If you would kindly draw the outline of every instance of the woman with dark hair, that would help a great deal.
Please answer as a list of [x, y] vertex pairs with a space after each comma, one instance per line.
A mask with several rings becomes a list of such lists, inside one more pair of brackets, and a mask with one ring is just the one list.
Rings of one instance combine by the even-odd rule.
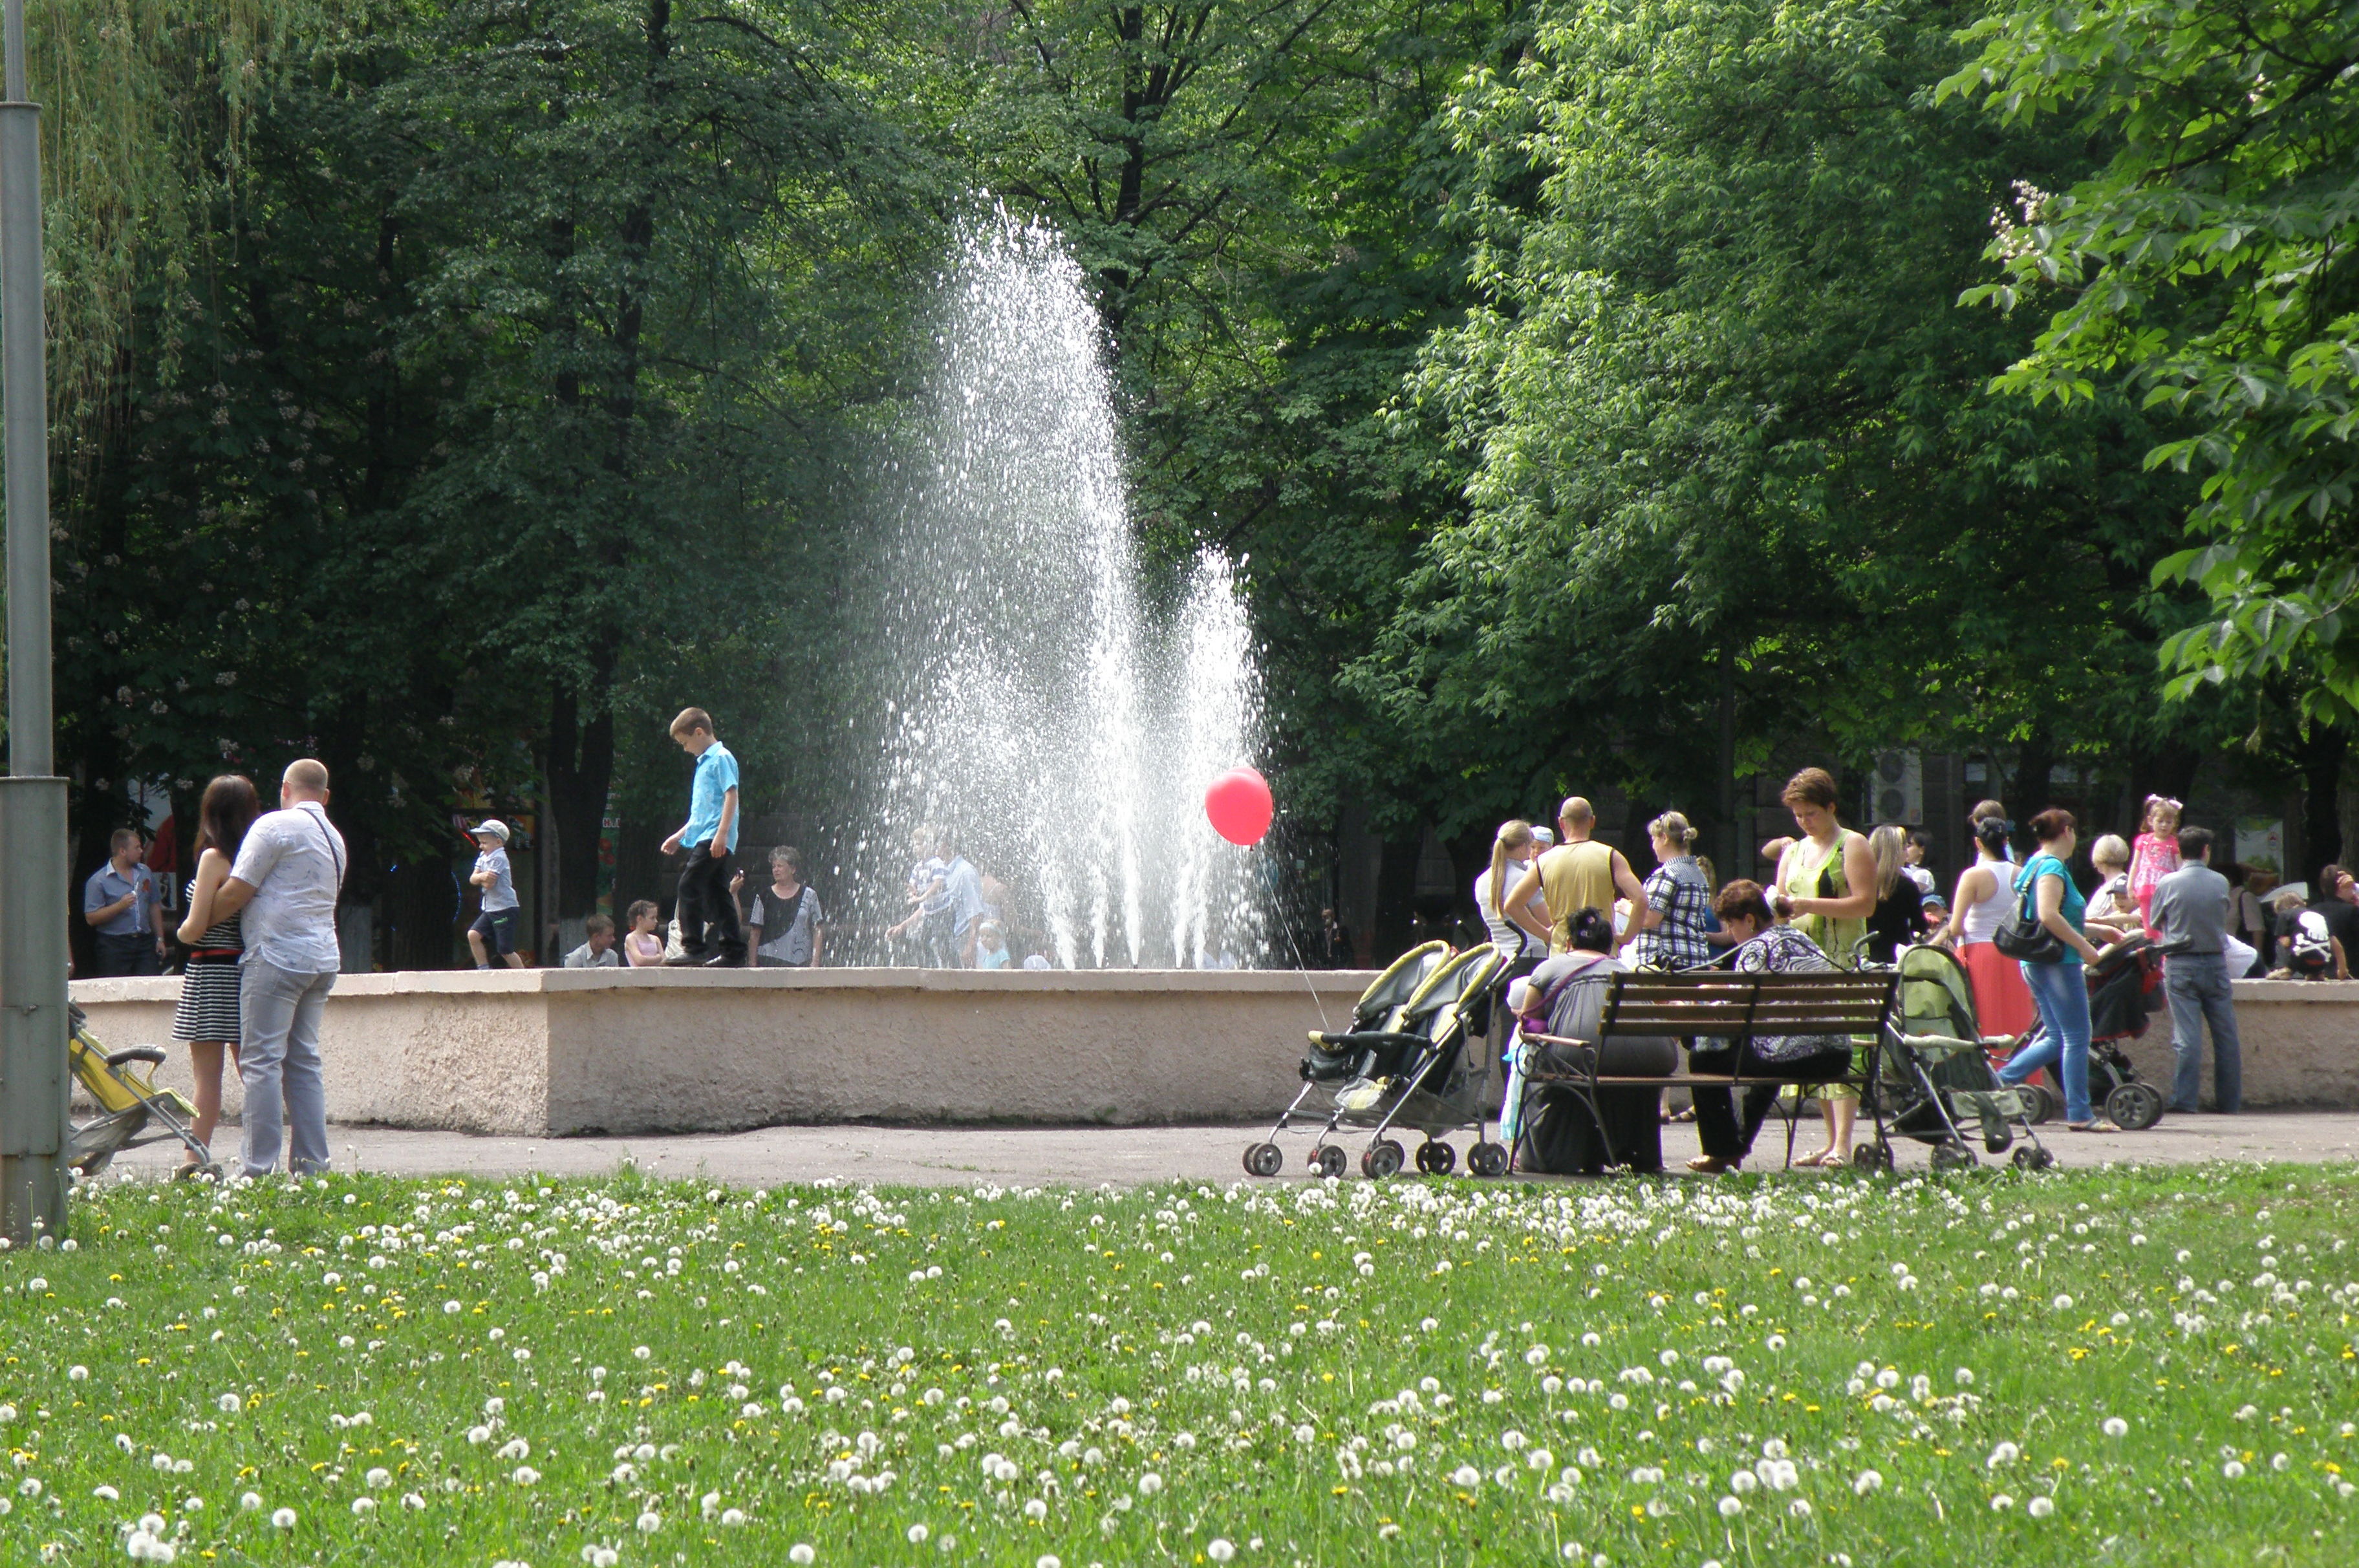
[[[198, 866], [190, 884], [187, 916], [179, 930], [179, 939], [190, 948], [173, 1027], [173, 1039], [189, 1044], [194, 1079], [196, 1113], [191, 1129], [199, 1141], [209, 1145], [220, 1116], [223, 1052], [235, 1064], [242, 1037], [239, 964], [243, 956], [242, 915], [234, 914], [215, 922], [211, 916], [214, 896], [229, 876], [248, 830], [261, 811], [258, 795], [251, 780], [240, 775], [223, 775], [211, 779], [199, 804]], [[183, 1166], [193, 1169], [197, 1160], [191, 1151]]]
[[2011, 887], [2014, 868], [2009, 860], [2009, 826], [2001, 810], [1996, 815], [1977, 815], [1971, 822], [1976, 844], [1976, 860], [1960, 877], [1942, 941], [1953, 947], [1972, 983], [1978, 1022], [1984, 1035], [2019, 1037], [2029, 1030], [2037, 1016], [2017, 964], [1998, 952], [1992, 940], [1996, 931], [2010, 916], [2014, 902]]
[[2076, 822], [2071, 812], [2052, 807], [2033, 818], [2030, 826], [2039, 847], [2013, 881], [2011, 891], [2019, 907], [2036, 913], [2038, 924], [2060, 944], [2060, 955], [2049, 961], [2021, 961], [2018, 965], [2034, 1001], [2042, 1028], [2039, 1039], [2028, 1048], [2017, 1051], [1998, 1075], [2010, 1089], [2028, 1079], [2034, 1072], [2060, 1062], [2068, 1127], [2074, 1131], [2112, 1132], [2119, 1129], [2093, 1116], [2089, 1096], [2088, 1064], [2092, 1024], [2083, 967], [2103, 956], [2082, 933], [2086, 902], [2065, 865], [2077, 848]]
[[[1544, 1085], [1529, 1094], [1529, 1116], [1518, 1116], [1513, 1137], [1517, 1169], [1529, 1172], [1563, 1174], [1603, 1171], [1610, 1157], [1637, 1171], [1661, 1171], [1659, 1088], [1605, 1088], [1597, 1093], [1597, 1116], [1571, 1091]], [[1530, 976], [1516, 1003], [1517, 1014], [1532, 1030], [1569, 1039], [1594, 1039], [1598, 1033], [1607, 983], [1619, 968], [1613, 960], [1615, 934], [1611, 915], [1593, 906], [1571, 911], [1564, 923], [1568, 949], [1541, 964]], [[1662, 1076], [1677, 1066], [1677, 1046], [1669, 1038], [1617, 1039], [1603, 1046], [1595, 1067], [1602, 1075]], [[1520, 1067], [1511, 1077], [1510, 1094], [1522, 1099]]]
[[[1768, 1036], [1733, 1041], [1699, 1042], [1690, 1051], [1690, 1065], [1694, 1073], [1735, 1076], [1741, 1072], [1748, 1080], [1740, 1127], [1732, 1089], [1698, 1087], [1692, 1092], [1701, 1154], [1687, 1162], [1690, 1170], [1712, 1175], [1735, 1170], [1748, 1154], [1781, 1083], [1818, 1083], [1848, 1073], [1854, 1053], [1850, 1039], [1841, 1036]], [[1835, 968], [1815, 944], [1790, 925], [1775, 925], [1762, 887], [1741, 879], [1724, 886], [1715, 901], [1715, 913], [1737, 945], [1730, 952], [1729, 966], [1741, 973], [1826, 973]], [[1842, 1160], [1823, 1156], [1797, 1161], [1800, 1164], [1838, 1164], [1849, 1160], [1849, 1116], [1839, 1141], [1834, 1125], [1836, 1102], [1821, 1096], [1830, 1122], [1830, 1153], [1840, 1147]]]

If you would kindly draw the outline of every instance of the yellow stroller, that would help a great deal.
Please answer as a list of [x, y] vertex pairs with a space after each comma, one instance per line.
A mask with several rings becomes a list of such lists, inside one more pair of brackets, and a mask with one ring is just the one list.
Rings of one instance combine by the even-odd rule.
[[196, 1166], [183, 1168], [181, 1174], [220, 1173], [207, 1146], [190, 1130], [196, 1108], [177, 1091], [154, 1085], [151, 1072], [167, 1059], [165, 1051], [154, 1047], [133, 1047], [109, 1053], [89, 1030], [87, 1018], [79, 1007], [70, 1007], [70, 1058], [73, 1073], [98, 1111], [93, 1120], [72, 1127], [68, 1163], [85, 1181], [103, 1172], [116, 1154], [132, 1148], [176, 1140], [195, 1155]]

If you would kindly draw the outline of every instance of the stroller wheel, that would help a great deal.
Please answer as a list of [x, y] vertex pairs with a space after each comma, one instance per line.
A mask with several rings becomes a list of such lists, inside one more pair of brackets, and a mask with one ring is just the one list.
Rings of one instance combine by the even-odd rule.
[[1361, 1170], [1368, 1180], [1383, 1180], [1397, 1174], [1402, 1168], [1405, 1157], [1400, 1145], [1389, 1139], [1383, 1139], [1370, 1145], [1364, 1152], [1361, 1159]]
[[1283, 1154], [1278, 1145], [1266, 1141], [1248, 1146], [1244, 1154], [1244, 1167], [1249, 1175], [1266, 1178], [1277, 1175], [1283, 1165]]
[[1856, 1171], [1872, 1174], [1892, 1171], [1895, 1164], [1894, 1151], [1889, 1144], [1879, 1139], [1857, 1146], [1854, 1150], [1853, 1163]]
[[2105, 1097], [2104, 1107], [2107, 1116], [2117, 1125], [2127, 1130], [2146, 1130], [2159, 1122], [2165, 1107], [2160, 1093], [2149, 1084], [2138, 1081], [2119, 1084]]
[[2051, 1120], [2060, 1106], [2046, 1085], [2034, 1082], [2027, 1082], [2017, 1086], [2017, 1092], [2022, 1100], [2026, 1121], [2034, 1126], [2044, 1126]]
[[1419, 1147], [1415, 1154], [1416, 1166], [1421, 1172], [1436, 1175], [1446, 1175], [1453, 1170], [1456, 1162], [1456, 1152], [1453, 1146], [1443, 1140], [1430, 1139]]
[[1508, 1164], [1507, 1150], [1504, 1145], [1490, 1140], [1476, 1143], [1469, 1152], [1468, 1161], [1470, 1171], [1478, 1177], [1492, 1178], [1506, 1174]]
[[1317, 1151], [1314, 1161], [1316, 1173], [1322, 1179], [1340, 1179], [1345, 1173], [1347, 1160], [1342, 1147], [1331, 1144], [1322, 1146]]
[[1932, 1169], [1939, 1172], [1973, 1169], [1979, 1165], [1978, 1159], [1972, 1150], [1960, 1144], [1943, 1143], [1935, 1146], [1931, 1151], [1930, 1161]]

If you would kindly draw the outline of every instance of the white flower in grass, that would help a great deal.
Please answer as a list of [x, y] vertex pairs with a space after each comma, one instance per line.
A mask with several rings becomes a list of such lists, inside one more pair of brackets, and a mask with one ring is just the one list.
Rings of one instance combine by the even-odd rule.
[[1022, 1510], [1026, 1518], [1036, 1522], [1045, 1519], [1048, 1512], [1047, 1503], [1040, 1498], [1031, 1498], [1025, 1503]]
[[36, 1477], [28, 1477], [20, 1483], [17, 1489], [20, 1495], [28, 1498], [37, 1498], [41, 1496], [44, 1490], [44, 1483]]
[[906, 1533], [907, 1540], [913, 1545], [922, 1544], [929, 1539], [929, 1528], [923, 1522], [910, 1525]]
[[1856, 1495], [1864, 1497], [1881, 1489], [1884, 1485], [1884, 1479], [1878, 1472], [1871, 1469], [1863, 1472], [1854, 1480], [1853, 1488]]
[[1812, 1507], [1807, 1499], [1798, 1498], [1789, 1504], [1788, 1511], [1791, 1516], [1799, 1519], [1810, 1517], [1813, 1511]]
[[2002, 1465], [2011, 1463], [2020, 1457], [2020, 1449], [2012, 1442], [2001, 1442], [1993, 1449], [1986, 1461], [1986, 1467], [1995, 1468]]
[[636, 1519], [635, 1524], [638, 1531], [644, 1535], [652, 1535], [661, 1529], [663, 1520], [658, 1513], [650, 1510], [642, 1512]]
[[2291, 1461], [2287, 1454], [2281, 1452], [2273, 1455], [2270, 1462], [2273, 1471], [2283, 1472], [2289, 1468]]
[[503, 1461], [526, 1459], [529, 1457], [530, 1448], [528, 1442], [521, 1438], [512, 1440], [496, 1451], [495, 1457]]
[[2101, 1431], [2108, 1437], [2118, 1438], [2126, 1435], [2129, 1428], [2125, 1420], [2117, 1416], [2107, 1418], [2102, 1424]]
[[1141, 1475], [1136, 1485], [1136, 1489], [1139, 1495], [1148, 1497], [1156, 1495], [1164, 1489], [1164, 1481], [1158, 1474], [1150, 1471]]
[[466, 1439], [471, 1445], [478, 1445], [488, 1441], [493, 1434], [491, 1429], [484, 1425], [477, 1425], [469, 1428], [466, 1433]]
[[788, 1549], [788, 1559], [797, 1568], [806, 1568], [815, 1561], [816, 1553], [814, 1548], [807, 1542], [798, 1542]]
[[736, 1528], [745, 1523], [746, 1516], [740, 1508], [730, 1508], [723, 1510], [719, 1519], [720, 1524], [725, 1528]]
[[297, 1513], [293, 1508], [282, 1507], [272, 1513], [271, 1521], [274, 1528], [284, 1530], [292, 1529], [297, 1522]]
[[519, 1465], [512, 1472], [511, 1478], [514, 1484], [522, 1486], [530, 1486], [536, 1485], [541, 1477], [540, 1473], [529, 1465]]
[[216, 1400], [216, 1408], [223, 1413], [236, 1414], [242, 1410], [242, 1400], [239, 1395], [234, 1392], [222, 1394]]
[[1720, 1515], [1726, 1519], [1734, 1519], [1744, 1511], [1745, 1505], [1736, 1496], [1723, 1496], [1719, 1501], [1717, 1506]]
[[1462, 1465], [1451, 1473], [1450, 1479], [1452, 1484], [1462, 1489], [1472, 1489], [1480, 1486], [1483, 1477], [1479, 1470], [1470, 1465]]
[[2014, 1499], [2006, 1494], [1996, 1494], [1990, 1500], [1990, 1507], [1995, 1511], [2006, 1511], [2014, 1507]]
[[1053, 1554], [1042, 1554], [1036, 1559], [1035, 1568], [1062, 1568], [1060, 1560]]
[[1214, 1563], [1225, 1564], [1231, 1562], [1235, 1554], [1235, 1547], [1225, 1538], [1216, 1537], [1207, 1544], [1206, 1554]]
[[377, 1507], [375, 1497], [364, 1496], [354, 1499], [351, 1506], [351, 1510], [356, 1517], [364, 1517], [374, 1513]]
[[1730, 1481], [1731, 1490], [1735, 1493], [1745, 1494], [1755, 1490], [1758, 1483], [1757, 1477], [1751, 1471], [1740, 1470], [1732, 1475]]
[[426, 1501], [422, 1495], [415, 1492], [403, 1494], [399, 1500], [401, 1506], [405, 1510], [415, 1511], [422, 1511], [426, 1506]]
[[86, 1381], [91, 1375], [86, 1366], [77, 1364], [70, 1367], [68, 1373], [69, 1380], [74, 1382]]
[[2043, 1495], [2031, 1498], [2027, 1505], [2027, 1511], [2032, 1518], [2044, 1519], [2049, 1517], [2054, 1511], [2055, 1505], [2051, 1497]]
[[2053, 1298], [2052, 1306], [2056, 1311], [2070, 1311], [2074, 1304], [2072, 1296], [2060, 1293]]
[[652, 1353], [650, 1346], [643, 1345], [634, 1346], [632, 1353], [635, 1358], [643, 1362], [651, 1358]]
[[442, 1309], [446, 1315], [455, 1315], [462, 1310], [462, 1302], [454, 1300], [448, 1300], [442, 1305]]
[[117, 1489], [110, 1486], [102, 1485], [94, 1488], [92, 1494], [94, 1497], [110, 1502], [120, 1500], [120, 1494]]
[[263, 1506], [263, 1498], [256, 1493], [250, 1491], [242, 1494], [239, 1504], [241, 1511], [256, 1511]]

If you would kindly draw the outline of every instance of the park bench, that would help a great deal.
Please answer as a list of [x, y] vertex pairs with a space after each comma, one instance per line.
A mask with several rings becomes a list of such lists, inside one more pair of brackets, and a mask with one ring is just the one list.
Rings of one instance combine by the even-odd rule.
[[[1855, 1048], [1850, 1074], [1815, 1082], [1853, 1086], [1874, 1115], [1878, 1051], [1893, 1012], [1899, 977], [1896, 970], [1764, 975], [1701, 968], [1682, 973], [1618, 972], [1608, 978], [1596, 1038], [1580, 1040], [1527, 1032], [1522, 1058], [1523, 1103], [1518, 1107], [1520, 1127], [1535, 1088], [1559, 1087], [1575, 1094], [1595, 1121], [1613, 1164], [1622, 1162], [1596, 1097], [1601, 1091], [1627, 1088], [1718, 1088], [1738, 1093], [1756, 1084], [1788, 1085], [1793, 1080], [1760, 1073], [1730, 1075], [1680, 1072], [1645, 1075], [1600, 1073], [1598, 1063], [1613, 1040], [1673, 1038], [1690, 1047], [1697, 1040], [1799, 1035], [1846, 1036], [1866, 1043]], [[1787, 1109], [1787, 1161], [1790, 1165], [1800, 1106]], [[1864, 1148], [1888, 1149], [1881, 1138]]]

